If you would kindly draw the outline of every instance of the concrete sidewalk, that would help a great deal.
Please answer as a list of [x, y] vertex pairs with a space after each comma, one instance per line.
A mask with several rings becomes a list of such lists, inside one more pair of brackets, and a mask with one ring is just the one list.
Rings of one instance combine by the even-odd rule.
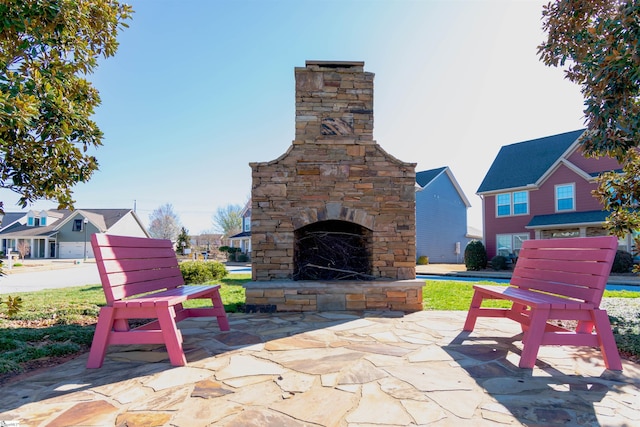
[[219, 332], [214, 318], [189, 319], [181, 323], [189, 366], [171, 367], [164, 346], [112, 346], [101, 369], [86, 370], [87, 355], [53, 368], [2, 386], [0, 397], [0, 418], [6, 425], [33, 426], [204, 426], [276, 426], [281, 427], [314, 426], [377, 427], [390, 426], [512, 426], [516, 425], [563, 426], [628, 426], [640, 424], [640, 366], [623, 360], [623, 372], [606, 371], [598, 350], [590, 348], [542, 347], [534, 370], [517, 368], [521, 349], [519, 324], [482, 318], [471, 335], [461, 332], [466, 313], [424, 311], [405, 315], [399, 312], [230, 314], [231, 332]]

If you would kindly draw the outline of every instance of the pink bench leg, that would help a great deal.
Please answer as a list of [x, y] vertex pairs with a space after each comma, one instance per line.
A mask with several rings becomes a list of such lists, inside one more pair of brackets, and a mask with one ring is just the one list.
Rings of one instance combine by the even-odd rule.
[[594, 324], [593, 322], [587, 321], [579, 321], [576, 328], [576, 333], [581, 333], [590, 334], [593, 332]]
[[101, 367], [105, 358], [109, 337], [110, 334], [113, 328], [115, 310], [111, 307], [102, 307], [99, 314], [98, 321], [95, 331], [86, 367], [92, 369]]
[[175, 320], [175, 312], [174, 307], [157, 307], [157, 313], [158, 319], [168, 353], [170, 361], [173, 366], [183, 366], [187, 364], [182, 345], [182, 337], [181, 333], [177, 328]]
[[526, 333], [529, 327], [530, 317], [529, 310], [527, 306], [522, 304], [516, 303], [514, 302], [510, 310], [514, 320], [519, 321], [521, 329], [523, 333]]
[[549, 316], [549, 309], [536, 309], [531, 311], [531, 320], [528, 328], [523, 337], [523, 348], [519, 365], [520, 368], [526, 368], [531, 369], [535, 364], [540, 345], [541, 345], [546, 326], [546, 322]]
[[465, 331], [473, 331], [479, 312], [482, 302], [484, 298], [481, 292], [475, 289], [470, 306], [463, 329]]
[[622, 370], [622, 364], [616, 343], [612, 331], [608, 316], [605, 310], [596, 309], [593, 313], [594, 321], [600, 347], [606, 367], [611, 370]]
[[224, 309], [224, 306], [220, 295], [219, 290], [216, 290], [212, 296], [212, 303], [215, 310], [217, 314], [216, 315], [218, 324], [221, 331], [229, 331], [230, 327], [227, 315]]

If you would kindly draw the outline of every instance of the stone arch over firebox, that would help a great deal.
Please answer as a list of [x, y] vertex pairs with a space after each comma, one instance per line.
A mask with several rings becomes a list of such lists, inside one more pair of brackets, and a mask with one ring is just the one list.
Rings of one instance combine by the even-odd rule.
[[294, 231], [318, 221], [335, 220], [350, 222], [357, 224], [373, 231], [375, 227], [375, 217], [362, 209], [356, 209], [345, 206], [341, 203], [337, 202], [326, 203], [322, 208], [309, 208], [301, 209], [293, 220]]

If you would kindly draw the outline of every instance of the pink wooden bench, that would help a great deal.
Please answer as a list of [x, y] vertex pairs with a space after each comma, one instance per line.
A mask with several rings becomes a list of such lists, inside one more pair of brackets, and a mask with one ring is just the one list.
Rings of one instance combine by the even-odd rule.
[[[229, 324], [219, 292], [220, 285], [185, 286], [171, 242], [167, 240], [93, 234], [91, 241], [107, 304], [101, 308], [86, 368], [98, 368], [102, 366], [107, 347], [111, 345], [138, 344], [165, 344], [172, 366], [182, 366], [187, 363], [182, 346], [183, 338], [175, 323], [190, 317], [216, 317], [219, 327], [223, 331], [229, 330]], [[211, 299], [212, 307], [185, 309], [182, 304], [189, 299]], [[128, 319], [150, 319], [151, 321], [137, 328], [130, 328]]]
[[[617, 248], [617, 239], [613, 236], [600, 237], [535, 240], [524, 241], [509, 286], [474, 285], [474, 294], [464, 327], [464, 331], [473, 331], [477, 317], [508, 318], [520, 323], [523, 331], [523, 347], [519, 367], [533, 369], [540, 345], [567, 345], [600, 347], [606, 367], [612, 370], [622, 370], [622, 365], [607, 313], [599, 307]], [[511, 300], [512, 304], [508, 309], [480, 307], [485, 299]], [[577, 326], [575, 332], [547, 322], [550, 320], [577, 320]]]

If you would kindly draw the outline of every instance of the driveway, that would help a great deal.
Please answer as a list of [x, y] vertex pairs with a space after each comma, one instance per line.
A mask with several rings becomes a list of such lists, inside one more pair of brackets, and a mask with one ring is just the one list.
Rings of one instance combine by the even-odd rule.
[[29, 271], [19, 272], [14, 269], [10, 274], [0, 277], [0, 294], [12, 294], [20, 292], [28, 292], [49, 289], [61, 288], [91, 284], [100, 284], [100, 280], [97, 268], [95, 263], [88, 263], [76, 265], [70, 263], [61, 268], [58, 266], [55, 268], [37, 267], [33, 267], [35, 271]]

